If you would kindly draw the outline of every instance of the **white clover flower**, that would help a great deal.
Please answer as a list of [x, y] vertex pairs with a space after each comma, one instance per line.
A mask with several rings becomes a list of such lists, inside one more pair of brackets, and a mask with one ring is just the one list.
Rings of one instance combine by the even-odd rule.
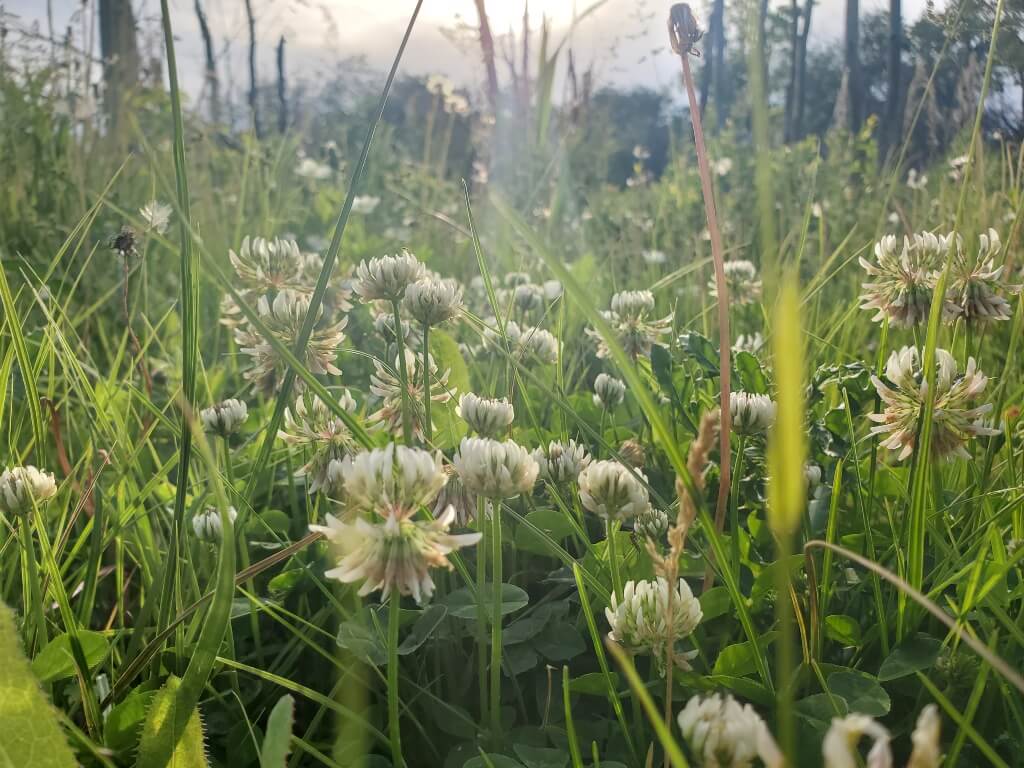
[[936, 270], [941, 267], [954, 238], [952, 234], [940, 236], [925, 232], [913, 235], [913, 240], [905, 236], [901, 242], [895, 235], [887, 235], [874, 245], [876, 264], [860, 257], [860, 265], [875, 282], [862, 284], [861, 309], [878, 310], [872, 320], [877, 322], [887, 318], [895, 327], [911, 327], [928, 319], [936, 277]]
[[619, 462], [607, 460], [590, 463], [580, 474], [578, 478], [580, 497], [584, 507], [589, 511], [605, 519], [620, 520], [631, 518], [648, 509], [650, 505], [648, 491], [645, 484], [646, 478], [639, 470], [631, 470]]
[[421, 506], [429, 506], [435, 499], [448, 478], [441, 464], [441, 454], [391, 443], [384, 447], [366, 451], [343, 459], [340, 470], [345, 493], [346, 509], [373, 513], [382, 518], [404, 520], [413, 516]]
[[709, 696], [693, 696], [677, 717], [677, 722], [684, 738], [694, 752], [701, 757], [703, 768], [748, 768], [754, 764], [755, 759], [759, 759], [769, 768], [780, 768], [784, 763], [781, 753], [763, 720], [749, 704], [741, 704], [730, 696], [723, 697], [716, 693]]
[[56, 481], [53, 474], [29, 465], [4, 470], [0, 477], [0, 512], [11, 514], [19, 514], [30, 511], [34, 505], [41, 506], [53, 498], [57, 491]]
[[548, 301], [554, 301], [563, 295], [563, 287], [560, 281], [552, 279], [544, 282], [541, 287], [542, 287], [544, 298]]
[[139, 210], [140, 217], [147, 223], [147, 229], [154, 231], [161, 235], [166, 233], [173, 210], [171, 206], [166, 204], [161, 203], [155, 200], [151, 200]]
[[555, 441], [550, 442], [546, 451], [542, 448], [535, 449], [531, 454], [539, 467], [539, 477], [543, 480], [553, 483], [558, 484], [576, 481], [581, 473], [591, 462], [591, 457], [584, 447], [569, 439], [568, 444]]
[[622, 462], [631, 467], [636, 468], [643, 468], [646, 460], [646, 451], [642, 443], [633, 438], [629, 438], [620, 444], [618, 450], [618, 455]]
[[[373, 320], [374, 330], [390, 345], [398, 339], [395, 330], [395, 317], [392, 310], [382, 302], [374, 302], [370, 307], [370, 313]], [[419, 324], [406, 321], [401, 324], [404, 346], [409, 350], [422, 350], [423, 330]]]
[[[738, 305], [745, 305], [753, 303], [761, 298], [762, 284], [757, 277], [757, 270], [753, 263], [748, 260], [730, 260], [723, 263], [726, 283], [728, 290], [729, 302]], [[710, 295], [717, 298], [717, 283], [713, 278], [708, 284]]]
[[891, 768], [892, 763], [889, 732], [872, 718], [862, 714], [854, 713], [841, 718], [833, 718], [822, 744], [822, 752], [826, 768], [857, 768], [859, 761], [856, 745], [864, 735], [873, 739], [873, 744], [867, 755], [865, 768]]
[[459, 403], [456, 409], [456, 414], [465, 421], [470, 428], [480, 436], [485, 437], [496, 437], [507, 431], [514, 418], [514, 409], [512, 404], [508, 402], [507, 398], [495, 399], [483, 398], [473, 393], [465, 393], [460, 396]]
[[618, 406], [623, 402], [627, 386], [620, 380], [605, 373], [601, 373], [595, 378], [593, 402], [596, 406], [610, 410]]
[[606, 608], [605, 614], [611, 628], [609, 638], [634, 653], [647, 653], [653, 656], [660, 673], [664, 674], [668, 649], [692, 633], [702, 618], [702, 611], [699, 602], [684, 579], [680, 579], [671, 597], [672, 622], [670, 627], [668, 620], [670, 588], [665, 579], [660, 577], [654, 581], [628, 581], [624, 586], [621, 602], [612, 594], [610, 607]]
[[725, 157], [716, 161], [713, 165], [713, 170], [716, 175], [721, 177], [727, 175], [732, 170], [733, 162], [731, 158]]
[[260, 294], [271, 293], [283, 290], [308, 290], [308, 282], [304, 275], [305, 261], [297, 243], [293, 240], [280, 238], [268, 239], [257, 237], [251, 239], [247, 236], [243, 240], [239, 251], [229, 250], [229, 259], [245, 290]]
[[821, 483], [822, 475], [822, 470], [820, 466], [808, 463], [804, 465], [803, 472], [808, 491], [815, 489]]
[[437, 279], [428, 277], [419, 280], [407, 288], [404, 299], [404, 305], [409, 314], [420, 323], [429, 326], [439, 325], [458, 315], [463, 307], [463, 292], [457, 281], [450, 279]]
[[733, 392], [730, 397], [730, 410], [731, 422], [733, 431], [740, 435], [753, 435], [765, 433], [774, 422], [776, 414], [776, 404], [767, 395], [742, 392]]
[[[659, 319], [650, 316], [656, 306], [653, 294], [647, 290], [617, 292], [611, 299], [610, 310], [601, 313], [611, 326], [617, 341], [631, 358], [648, 355], [654, 343], [671, 330], [671, 316]], [[587, 328], [586, 333], [597, 341], [597, 356], [604, 359], [610, 356], [611, 352], [607, 342], [596, 329]]]
[[409, 251], [403, 250], [401, 255], [377, 257], [362, 261], [356, 271], [355, 292], [365, 300], [401, 301], [408, 287], [425, 276], [426, 272], [424, 265]]
[[911, 737], [914, 748], [907, 764], [907, 768], [938, 768], [942, 759], [942, 755], [940, 739], [941, 731], [941, 719], [937, 706], [933, 704], [928, 704], [921, 710]]
[[[211, 507], [193, 516], [192, 521], [193, 532], [199, 541], [216, 544], [221, 542], [223, 534], [221, 517], [218, 509]], [[233, 506], [226, 509], [233, 524], [237, 517], [237, 512]]]
[[532, 279], [529, 273], [525, 272], [508, 272], [504, 278], [504, 283], [507, 287], [512, 288], [521, 285], [530, 283]]
[[432, 521], [417, 521], [388, 515], [382, 522], [372, 523], [360, 517], [352, 524], [343, 523], [332, 515], [327, 515], [327, 526], [311, 525], [309, 530], [322, 533], [343, 550], [335, 568], [324, 572], [326, 577], [345, 583], [363, 582], [358, 593], [361, 597], [380, 589], [383, 599], [396, 592], [400, 595], [411, 595], [420, 605], [434, 594], [434, 584], [429, 572], [431, 568], [453, 568], [446, 556], [460, 548], [476, 544], [481, 537], [480, 533], [454, 535], [447, 533], [454, 519], [454, 510], [450, 507]]
[[466, 489], [470, 492], [488, 499], [497, 500], [512, 498], [524, 493], [529, 493], [534, 486], [539, 470], [538, 464], [526, 449], [511, 440], [501, 442], [488, 438], [463, 438], [452, 462]]
[[666, 512], [650, 506], [647, 510], [641, 512], [635, 517], [633, 525], [635, 534], [657, 542], [663, 540], [667, 533], [669, 525], [669, 519]]
[[[395, 357], [394, 368], [390, 369], [378, 360], [374, 360], [375, 372], [370, 378], [370, 392], [381, 399], [380, 408], [369, 416], [368, 420], [384, 427], [394, 434], [402, 433], [403, 426], [403, 407], [408, 408], [413, 434], [420, 440], [424, 440], [425, 412], [423, 405], [424, 383], [424, 372], [421, 358], [406, 347], [404, 351], [407, 375], [407, 403], [403, 404], [401, 380], [399, 374], [399, 357]], [[446, 403], [452, 398], [454, 390], [448, 386], [449, 369], [440, 374], [432, 355], [428, 355], [427, 361], [431, 383], [431, 402]]]
[[739, 334], [734, 341], [732, 348], [734, 352], [745, 351], [756, 356], [765, 347], [765, 340], [760, 332], [756, 332], [752, 334]]
[[918, 191], [926, 188], [928, 181], [927, 175], [918, 172], [916, 168], [911, 168], [908, 172], [906, 183], [907, 187], [913, 190]]
[[946, 297], [947, 319], [962, 317], [968, 322], [1005, 321], [1012, 316], [1011, 306], [1002, 293], [1015, 294], [1021, 292], [1021, 285], [1009, 285], [1002, 277], [1004, 265], [996, 266], [996, 260], [1002, 253], [1003, 247], [998, 234], [993, 228], [979, 236], [979, 249], [975, 256], [969, 257], [961, 246], [957, 248], [951, 269], [950, 284]]
[[521, 356], [528, 359], [533, 358], [543, 364], [553, 364], [557, 362], [560, 350], [560, 344], [557, 338], [547, 330], [531, 327], [524, 327], [517, 342], [517, 348]]
[[465, 488], [461, 478], [450, 463], [445, 466], [445, 471], [448, 476], [448, 481], [439, 493], [434, 503], [433, 511], [434, 517], [440, 517], [450, 506], [454, 511], [456, 525], [465, 526], [477, 516], [477, 498]]
[[644, 262], [650, 265], [662, 265], [666, 263], [668, 258], [666, 252], [659, 250], [654, 249], [650, 250], [644, 250], [641, 255]]
[[353, 200], [352, 212], [361, 215], [371, 215], [380, 203], [380, 198], [369, 195], [358, 195]]
[[[278, 292], [271, 303], [267, 296], [261, 296], [257, 304], [257, 310], [266, 328], [277, 340], [290, 349], [294, 348], [310, 305], [310, 296], [289, 289]], [[288, 364], [253, 325], [245, 323], [235, 329], [235, 339], [241, 352], [252, 358], [252, 366], [242, 375], [256, 386], [268, 388], [280, 386]], [[347, 316], [336, 323], [316, 326], [305, 349], [305, 365], [312, 373], [340, 375], [341, 371], [333, 363], [345, 338], [343, 330], [347, 324]], [[302, 392], [302, 382], [296, 379], [295, 386], [297, 391]]]
[[200, 419], [205, 432], [223, 437], [227, 437], [237, 433], [248, 417], [247, 405], [243, 400], [231, 398], [204, 409], [200, 413]]
[[[284, 416], [284, 428], [278, 431], [278, 437], [290, 446], [300, 447], [309, 458], [305, 464], [294, 473], [298, 477], [310, 477], [308, 492], [312, 494], [320, 490], [337, 491], [338, 485], [333, 482], [332, 464], [339, 462], [355, 448], [356, 443], [351, 431], [344, 421], [338, 416], [317, 395], [309, 398], [299, 396], [293, 408], [286, 409]], [[356, 403], [346, 388], [338, 399], [338, 404], [349, 413], [355, 413]]]
[[332, 173], [331, 167], [312, 158], [307, 156], [300, 159], [295, 169], [295, 174], [301, 177], [317, 180], [323, 180], [329, 178]]
[[[981, 418], [992, 409], [992, 404], [974, 405], [987, 386], [987, 378], [977, 367], [974, 358], [969, 358], [966, 371], [960, 375], [955, 359], [947, 350], [935, 349], [937, 372], [931, 443], [932, 455], [938, 459], [971, 458], [965, 446], [972, 437], [998, 435], [1000, 430], [986, 427]], [[917, 437], [919, 421], [927, 394], [927, 384], [916, 347], [903, 347], [900, 351], [891, 353], [886, 366], [886, 376], [892, 387], [873, 375], [871, 380], [886, 407], [882, 413], [868, 416], [879, 425], [872, 428], [871, 433], [886, 436], [881, 445], [890, 450], [899, 451], [898, 460], [904, 460], [913, 453]]]

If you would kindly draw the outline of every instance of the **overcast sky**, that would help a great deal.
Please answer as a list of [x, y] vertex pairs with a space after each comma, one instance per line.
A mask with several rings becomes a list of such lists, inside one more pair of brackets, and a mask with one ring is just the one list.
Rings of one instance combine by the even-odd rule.
[[[412, 0], [253, 0], [260, 44], [259, 69], [262, 78], [273, 78], [273, 46], [281, 35], [286, 36], [290, 77], [314, 80], [323, 67], [358, 53], [364, 55], [371, 66], [382, 70], [389, 65], [416, 1]], [[656, 89], [673, 83], [679, 65], [666, 49], [665, 21], [667, 0], [608, 0], [573, 31], [572, 48], [581, 69], [593, 64], [598, 85], [647, 85]], [[460, 47], [443, 32], [456, 28], [460, 21], [476, 25], [474, 0], [427, 0], [403, 62], [403, 72], [420, 75], [439, 72], [472, 89], [479, 86], [482, 74], [476, 45]], [[231, 69], [235, 82], [244, 82], [247, 34], [243, 0], [202, 0], [217, 43], [222, 66]], [[176, 35], [179, 39], [179, 68], [187, 89], [200, 84], [202, 57], [193, 0], [170, 0]], [[537, 25], [543, 14], [552, 22], [554, 41], [561, 41], [569, 31], [574, 14], [588, 9], [592, 0], [529, 0], [530, 15]], [[843, 0], [817, 0], [811, 35], [816, 44], [827, 44], [843, 32]], [[495, 35], [522, 27], [523, 0], [486, 0]], [[21, 26], [37, 21], [46, 32], [46, 0], [3, 0], [7, 11], [17, 15]], [[159, 0], [134, 0], [141, 27], [155, 35]], [[75, 9], [81, 8], [82, 0], [51, 0], [56, 30], [65, 29]], [[912, 19], [922, 12], [926, 0], [903, 0], [904, 15]], [[861, 0], [863, 14], [886, 7], [888, 0]], [[698, 0], [697, 9], [707, 4]]]

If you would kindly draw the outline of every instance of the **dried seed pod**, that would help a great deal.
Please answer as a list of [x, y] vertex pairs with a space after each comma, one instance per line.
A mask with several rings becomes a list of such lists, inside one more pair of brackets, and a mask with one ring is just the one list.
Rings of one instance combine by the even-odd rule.
[[688, 4], [684, 3], [676, 3], [670, 10], [668, 25], [670, 43], [674, 52], [680, 55], [692, 54], [700, 57], [700, 52], [692, 47], [703, 37], [703, 30]]

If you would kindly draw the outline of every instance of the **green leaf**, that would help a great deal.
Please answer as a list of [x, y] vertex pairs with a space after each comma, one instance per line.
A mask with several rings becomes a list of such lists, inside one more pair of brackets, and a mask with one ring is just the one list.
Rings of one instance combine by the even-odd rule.
[[65, 740], [54, 709], [41, 690], [21, 650], [12, 612], [0, 602], [0, 701], [0, 764], [14, 768], [21, 766], [36, 768], [74, 768], [77, 763]]
[[[457, 343], [451, 336], [441, 330], [431, 329], [429, 336], [430, 352], [438, 368], [439, 376], [448, 370], [448, 389], [452, 392], [469, 392], [471, 388], [468, 368], [462, 356]], [[453, 447], [467, 434], [467, 427], [464, 421], [455, 414], [457, 398], [453, 397], [447, 403], [441, 404], [435, 403], [432, 409], [432, 421], [433, 437], [435, 444], [441, 447]], [[437, 383], [431, 380], [432, 391], [437, 390]]]
[[586, 646], [580, 634], [575, 627], [567, 622], [556, 622], [548, 626], [533, 642], [534, 648], [542, 655], [550, 661], [565, 661], [586, 652]]
[[568, 762], [569, 756], [564, 750], [520, 744], [515, 744], [513, 748], [516, 754], [527, 768], [564, 768]]
[[717, 347], [708, 339], [702, 335], [694, 332], [683, 333], [679, 338], [680, 345], [687, 356], [692, 359], [711, 377], [715, 377], [719, 375], [718, 354]]
[[819, 693], [801, 699], [795, 703], [794, 708], [797, 714], [806, 720], [817, 730], [822, 731], [826, 730], [834, 717], [844, 716], [852, 710], [845, 700], [836, 694], [831, 697], [824, 693]]
[[731, 606], [731, 600], [727, 588], [723, 586], [716, 586], [703, 593], [699, 599], [702, 612], [702, 621], [706, 622], [723, 615], [728, 612]]
[[548, 617], [534, 614], [515, 621], [502, 631], [502, 644], [507, 647], [532, 640], [544, 629], [548, 621]]
[[513, 759], [503, 755], [498, 754], [488, 753], [489, 754], [473, 757], [464, 764], [463, 768], [525, 768], [522, 764]]
[[339, 646], [350, 651], [358, 658], [375, 666], [380, 666], [386, 663], [386, 649], [384, 640], [376, 630], [359, 621], [352, 620], [341, 623], [335, 640]]
[[208, 764], [205, 755], [203, 729], [198, 709], [194, 708], [187, 721], [184, 729], [176, 744], [161, 744], [160, 742], [171, 738], [172, 734], [164, 725], [173, 715], [173, 708], [176, 704], [176, 691], [181, 687], [181, 679], [171, 675], [153, 699], [142, 731], [137, 768], [148, 768], [162, 764], [165, 756], [170, 755], [167, 765], [177, 768], [207, 768]]
[[865, 714], [875, 717], [880, 717], [889, 713], [891, 706], [889, 695], [873, 676], [853, 670], [836, 672], [830, 675], [827, 680], [828, 686], [832, 693], [845, 699], [851, 711]]
[[678, 398], [672, 377], [672, 368], [673, 362], [670, 354], [666, 348], [660, 345], [653, 345], [651, 351], [650, 359], [652, 372], [656, 381], [665, 394], [669, 395], [674, 400]]
[[294, 698], [287, 694], [280, 698], [268, 717], [267, 725], [260, 756], [260, 768], [283, 768], [289, 755], [294, 715]]
[[444, 619], [448, 612], [446, 606], [439, 604], [434, 604], [422, 611], [414, 623], [411, 631], [402, 642], [397, 651], [399, 655], [408, 655], [420, 648]]
[[882, 662], [878, 674], [878, 680], [883, 682], [900, 678], [931, 667], [938, 657], [941, 647], [940, 641], [927, 635], [919, 634], [905, 640]]
[[[526, 515], [525, 519], [545, 533], [556, 543], [572, 536], [574, 531], [572, 524], [560, 510], [550, 509], [537, 509]], [[516, 528], [515, 541], [517, 549], [546, 556], [557, 556], [557, 550], [543, 537], [527, 526], [520, 526]]]
[[[32, 672], [42, 683], [47, 684], [63, 679], [73, 677], [76, 673], [76, 668], [72, 654], [69, 635], [65, 633], [54, 638], [43, 648], [31, 663]], [[88, 630], [79, 630], [78, 635], [86, 661], [90, 669], [100, 663], [106, 655], [109, 646], [106, 638], [102, 633]]]
[[[464, 587], [445, 596], [440, 602], [447, 607], [450, 615], [457, 618], [471, 620], [476, 620], [478, 616], [478, 603], [469, 587]], [[529, 598], [526, 592], [520, 588], [504, 582], [501, 586], [502, 603], [500, 615], [506, 615], [519, 610], [528, 604]], [[488, 582], [478, 592], [479, 600], [488, 608], [491, 604], [492, 585]]]
[[743, 391], [758, 394], [768, 394], [768, 384], [760, 363], [754, 355], [747, 351], [740, 351], [735, 355], [734, 363]]
[[845, 647], [858, 647], [862, 641], [860, 623], [851, 616], [840, 614], [833, 614], [826, 617], [825, 624], [826, 636]]
[[138, 744], [142, 725], [156, 695], [156, 691], [135, 689], [119, 703], [110, 709], [106, 716], [104, 726], [104, 746], [116, 752], [129, 752], [134, 750]]
[[[606, 697], [608, 694], [608, 687], [606, 678], [603, 672], [591, 672], [572, 679], [570, 683], [570, 691], [573, 693]], [[613, 687], [617, 688], [619, 684], [619, 678], [617, 673], [610, 672]]]
[[[737, 677], [742, 677], [749, 674], [757, 669], [754, 646], [747, 641], [726, 646], [720, 653], [714, 664], [713, 674]], [[778, 633], [771, 631], [762, 634], [758, 639], [758, 645], [762, 654]]]

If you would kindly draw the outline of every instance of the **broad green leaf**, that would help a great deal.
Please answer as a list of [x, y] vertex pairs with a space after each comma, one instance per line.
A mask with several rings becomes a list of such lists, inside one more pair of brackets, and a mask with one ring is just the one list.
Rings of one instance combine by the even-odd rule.
[[833, 614], [826, 617], [825, 622], [826, 636], [845, 647], [855, 647], [861, 644], [861, 632], [860, 623], [853, 617], [841, 614]]
[[515, 744], [513, 748], [516, 754], [527, 768], [564, 768], [569, 760], [569, 756], [564, 750], [520, 744]]
[[820, 731], [827, 729], [833, 718], [844, 716], [852, 710], [842, 696], [819, 693], [801, 699], [795, 703], [794, 708], [797, 714], [806, 720], [816, 729]]
[[768, 384], [760, 363], [756, 357], [748, 351], [743, 350], [736, 353], [734, 363], [743, 391], [758, 394], [768, 394]]
[[[591, 672], [572, 679], [570, 683], [570, 691], [574, 693], [606, 697], [608, 694], [608, 688], [606, 679], [604, 673], [600, 672]], [[612, 683], [613, 687], [617, 688], [619, 684], [619, 678], [617, 673], [611, 672]]]
[[[439, 375], [449, 370], [447, 385], [450, 393], [463, 393], [471, 390], [468, 368], [462, 356], [457, 343], [452, 337], [443, 331], [432, 329], [429, 337], [430, 351], [437, 366]], [[457, 395], [444, 404], [433, 403], [431, 417], [434, 443], [443, 447], [453, 447], [466, 435], [467, 427], [464, 421], [456, 415]], [[437, 382], [431, 381], [432, 391], [438, 388]]]
[[878, 680], [883, 682], [900, 678], [931, 667], [938, 657], [941, 647], [940, 641], [927, 635], [919, 634], [901, 642], [881, 664], [878, 675]]
[[889, 695], [873, 676], [858, 671], [850, 670], [831, 674], [827, 679], [828, 687], [833, 694], [843, 697], [849, 705], [850, 711], [862, 713], [875, 717], [880, 717], [889, 713], [891, 706]]
[[173, 717], [173, 708], [175, 704], [175, 692], [180, 688], [181, 682], [179, 678], [171, 676], [154, 697], [145, 721], [140, 742], [137, 768], [148, 768], [162, 764], [162, 755], [170, 754], [170, 759], [166, 764], [178, 768], [208, 768], [205, 752], [203, 728], [198, 709], [193, 710], [176, 745], [161, 745], [160, 740], [170, 738], [170, 731], [164, 728], [164, 723]]
[[513, 759], [503, 755], [488, 753], [489, 754], [473, 757], [464, 764], [463, 768], [526, 768], [522, 764]]
[[[527, 520], [545, 533], [555, 542], [559, 542], [573, 535], [574, 530], [572, 524], [560, 510], [550, 509], [536, 509], [525, 516]], [[516, 529], [515, 542], [518, 549], [546, 556], [555, 556], [557, 553], [549, 542], [527, 526], [520, 526]]]
[[34, 768], [74, 768], [77, 763], [65, 740], [56, 712], [41, 690], [22, 652], [12, 612], [0, 602], [0, 701], [0, 764], [6, 768], [20, 768], [25, 765]]
[[[755, 649], [749, 641], [728, 645], [720, 652], [714, 666], [713, 674], [737, 677], [742, 677], [751, 673], [757, 669], [755, 655]], [[778, 633], [771, 631], [762, 634], [758, 639], [758, 645], [762, 655]]]
[[260, 768], [284, 768], [289, 753], [294, 715], [294, 698], [287, 694], [280, 698], [268, 717], [267, 725], [260, 756]]
[[106, 716], [104, 726], [104, 746], [116, 752], [127, 752], [134, 751], [138, 744], [143, 723], [155, 697], [157, 692], [153, 690], [136, 690], [127, 695], [125, 699], [110, 709]]
[[731, 606], [731, 600], [727, 589], [723, 586], [716, 586], [708, 590], [701, 595], [699, 599], [702, 612], [702, 622], [706, 622], [723, 615], [728, 612]]
[[375, 629], [360, 621], [350, 620], [341, 623], [335, 640], [339, 646], [349, 651], [362, 660], [376, 666], [383, 665], [386, 661], [386, 650], [385, 641]]
[[718, 349], [710, 340], [698, 333], [690, 332], [682, 334], [679, 338], [680, 345], [685, 355], [693, 360], [711, 377], [717, 377], [719, 372], [718, 355]]
[[[76, 673], [76, 668], [72, 654], [69, 635], [65, 633], [54, 638], [45, 646], [33, 660], [31, 666], [33, 674], [43, 683], [47, 684], [63, 679], [73, 677]], [[107, 638], [101, 633], [87, 630], [80, 630], [78, 635], [86, 661], [90, 669], [100, 663], [106, 655], [108, 648]]]
[[565, 661], [586, 652], [586, 646], [581, 635], [572, 624], [565, 622], [555, 622], [547, 626], [533, 641], [533, 647], [542, 655], [550, 661]]
[[[478, 616], [478, 606], [477, 601], [469, 588], [462, 588], [449, 594], [442, 599], [441, 603], [447, 606], [450, 615], [457, 618], [475, 620]], [[502, 603], [500, 615], [506, 615], [519, 610], [528, 604], [529, 598], [526, 592], [520, 588], [504, 582], [501, 586]], [[487, 607], [491, 606], [492, 585], [488, 583], [477, 593], [481, 602]]]
[[403, 655], [411, 654], [422, 646], [447, 615], [447, 607], [440, 604], [434, 604], [422, 611], [416, 620], [410, 632], [399, 645], [398, 654]]

